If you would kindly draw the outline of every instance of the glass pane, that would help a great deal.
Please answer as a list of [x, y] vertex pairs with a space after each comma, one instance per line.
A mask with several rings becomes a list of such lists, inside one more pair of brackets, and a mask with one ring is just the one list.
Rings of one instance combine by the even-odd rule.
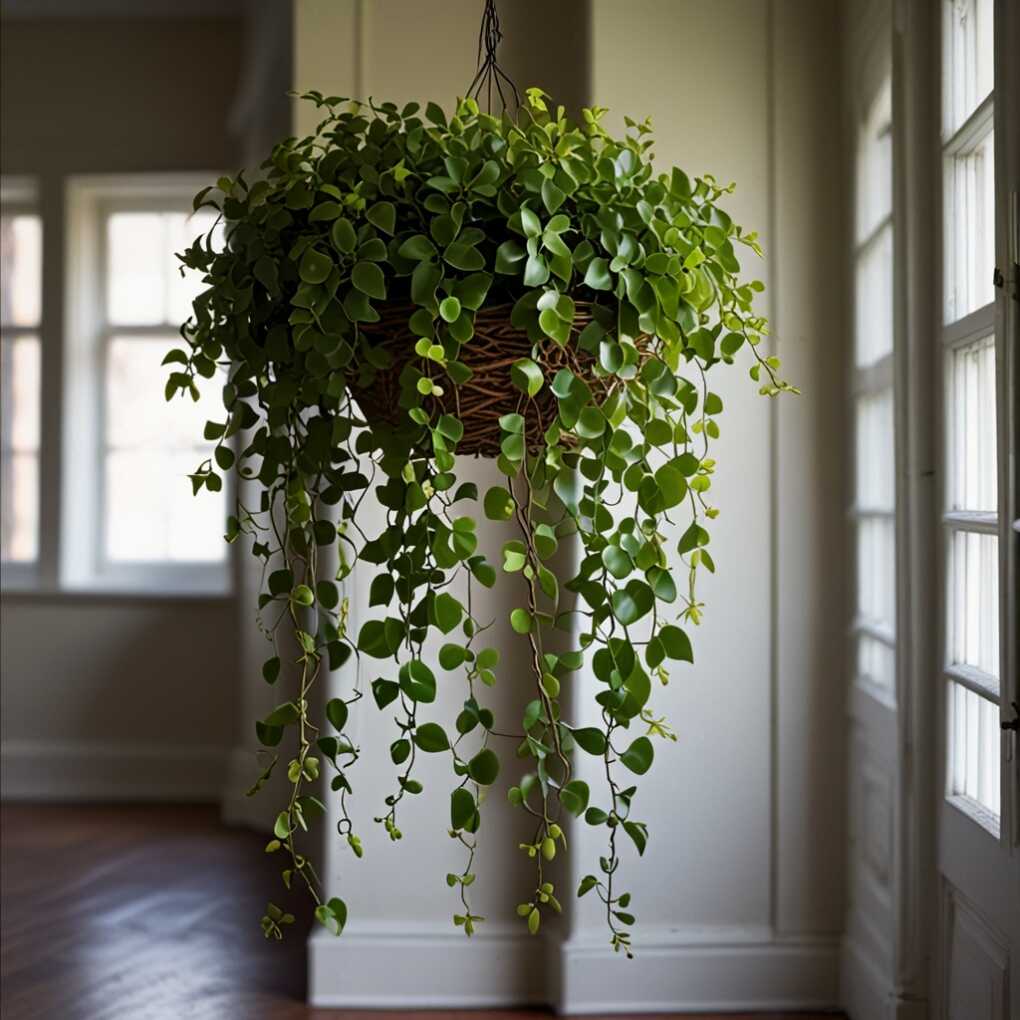
[[0, 325], [35, 326], [40, 322], [41, 299], [41, 284], [42, 230], [40, 217], [31, 213], [0, 217]]
[[859, 617], [892, 633], [895, 629], [895, 538], [893, 517], [866, 517], [858, 521], [857, 546], [857, 610]]
[[993, 12], [994, 0], [943, 0], [943, 132], [946, 139], [955, 133], [991, 92], [993, 87]]
[[975, 801], [996, 816], [1001, 814], [1000, 789], [1000, 723], [998, 706], [956, 682], [948, 682], [948, 734], [949, 738], [947, 775], [949, 795], [965, 796]]
[[159, 213], [122, 212], [112, 214], [107, 220], [107, 295], [109, 320], [113, 324], [155, 325], [165, 322], [166, 258], [168, 244], [163, 227], [163, 218]]
[[6, 561], [33, 561], [37, 555], [38, 533], [38, 469], [40, 401], [40, 343], [34, 336], [0, 340], [0, 449], [2, 453], [2, 472], [0, 476], [0, 558]]
[[221, 379], [204, 381], [200, 402], [177, 396], [169, 405], [161, 397], [168, 369], [160, 364], [165, 353], [177, 343], [174, 337], [137, 338], [118, 336], [109, 342], [106, 370], [106, 551], [111, 561], [222, 561], [226, 555], [222, 537], [226, 507], [224, 494], [202, 493], [194, 498], [186, 475], [211, 454], [212, 446], [199, 442], [206, 419], [224, 419], [220, 398]]
[[895, 688], [895, 650], [887, 644], [863, 633], [857, 637], [857, 676], [859, 680], [869, 683], [889, 692], [893, 692]]
[[995, 337], [988, 337], [948, 352], [948, 414], [948, 454], [947, 461], [950, 485], [950, 506], [955, 510], [995, 512], [997, 508], [996, 368]]
[[855, 361], [860, 368], [874, 363], [893, 351], [893, 233], [891, 222], [857, 255], [855, 287]]
[[999, 675], [999, 639], [998, 635], [999, 581], [997, 537], [992, 534], [956, 531], [950, 535], [948, 619], [948, 648], [951, 663], [973, 666], [992, 676]]
[[863, 242], [892, 211], [892, 79], [886, 76], [858, 131], [856, 185], [856, 232], [858, 244]]
[[[204, 288], [199, 275], [191, 273], [182, 278], [177, 254], [192, 243], [199, 234], [208, 233], [215, 221], [215, 214], [203, 210], [193, 215], [182, 212], [120, 212], [111, 214], [107, 222], [107, 292], [109, 321], [114, 325], [179, 325], [189, 316], [193, 297]], [[221, 242], [222, 233], [218, 228], [213, 237], [214, 246]]]
[[225, 557], [226, 544], [223, 539], [226, 505], [224, 492], [210, 493], [204, 489], [194, 497], [187, 476], [207, 453], [196, 449], [176, 451], [131, 449], [108, 451], [106, 459], [106, 484], [105, 541], [107, 558], [114, 563], [137, 562], [222, 562]]
[[995, 235], [994, 142], [993, 131], [989, 131], [979, 142], [965, 152], [945, 158], [944, 166], [945, 216], [945, 278], [944, 282], [945, 300], [944, 317], [946, 322], [953, 322], [995, 300], [993, 279]]
[[871, 510], [893, 510], [895, 503], [893, 392], [891, 388], [859, 397], [856, 402], [856, 491], [855, 502], [858, 507]]

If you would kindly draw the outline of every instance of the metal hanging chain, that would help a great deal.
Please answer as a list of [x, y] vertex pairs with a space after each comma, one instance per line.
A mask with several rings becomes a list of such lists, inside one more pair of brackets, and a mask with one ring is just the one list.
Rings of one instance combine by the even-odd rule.
[[507, 109], [508, 97], [507, 92], [511, 94], [515, 108], [520, 105], [520, 94], [514, 82], [499, 65], [497, 59], [497, 50], [503, 36], [494, 0], [486, 0], [479, 34], [478, 53], [478, 68], [474, 78], [465, 95], [479, 102], [485, 93], [487, 113], [492, 114], [493, 89], [497, 94], [505, 113]]

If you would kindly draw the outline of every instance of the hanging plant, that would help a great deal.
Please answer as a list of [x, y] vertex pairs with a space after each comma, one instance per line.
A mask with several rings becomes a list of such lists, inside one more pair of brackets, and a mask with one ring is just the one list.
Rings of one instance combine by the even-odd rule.
[[[327, 809], [315, 792], [325, 772], [338, 799], [339, 831], [357, 857], [363, 853], [350, 811], [360, 749], [348, 734], [350, 715], [365, 693], [358, 682], [316, 714], [311, 690], [323, 671], [341, 669], [352, 656], [372, 673], [371, 700], [393, 719], [394, 786], [375, 818], [396, 841], [404, 801], [423, 792], [414, 770], [421, 753], [450, 760], [449, 828], [465, 849], [464, 869], [445, 878], [461, 899], [453, 921], [470, 935], [480, 921], [468, 900], [485, 796], [514, 752], [531, 766], [507, 794], [531, 825], [522, 849], [536, 867], [517, 912], [532, 933], [560, 902], [543, 869], [563, 845], [566, 818], [576, 817], [605, 832], [607, 849], [576, 892], [600, 897], [614, 948], [630, 954], [631, 896], [619, 886], [622, 841], [643, 853], [649, 834], [637, 805], [637, 779], [650, 771], [656, 738], [676, 739], [649, 703], [655, 681], [665, 684], [674, 665], [694, 661], [689, 630], [702, 616], [696, 579], [715, 568], [709, 549], [710, 492], [722, 404], [708, 377], [746, 351], [762, 395], [790, 389], [758, 346], [768, 329], [751, 305], [762, 284], [738, 281], [738, 251], [761, 251], [719, 204], [733, 186], [652, 170], [650, 126], [629, 121], [622, 140], [604, 130], [602, 108], [585, 109], [577, 125], [533, 88], [515, 117], [488, 115], [469, 97], [448, 118], [437, 105], [361, 104], [308, 92], [324, 116], [314, 135], [277, 144], [257, 181], [222, 179], [194, 202], [221, 211], [227, 241], [217, 249], [208, 234], [180, 256], [207, 284], [182, 332], [187, 346], [169, 354], [168, 400], [225, 371], [224, 420], [205, 426], [215, 450], [191, 477], [194, 489], [219, 490], [226, 470], [261, 483], [261, 498], [228, 518], [227, 541], [245, 540], [265, 570], [258, 608], [274, 649], [262, 673], [274, 685], [298, 662], [292, 688], [256, 727], [267, 761], [251, 793], [260, 790], [283, 753], [291, 790], [266, 850], [284, 856], [283, 882], [310, 892], [318, 920], [339, 934], [347, 906], [327, 893], [296, 837]], [[504, 588], [517, 603], [506, 622], [528, 647], [532, 681], [503, 677], [473, 597], [477, 585]], [[430, 719], [439, 673], [464, 680], [463, 707], [451, 730]], [[357, 564], [370, 581], [371, 617], [351, 634], [343, 583]], [[457, 476], [458, 455], [493, 456], [506, 482], [482, 492]], [[523, 718], [497, 723], [484, 697], [497, 680], [519, 684]], [[508, 529], [500, 563], [489, 563], [478, 550], [478, 513]], [[598, 726], [576, 724], [562, 709], [561, 690], [577, 672], [575, 705], [592, 698]], [[574, 775], [577, 755], [594, 755], [605, 778], [596, 790]], [[550, 558], [565, 541], [580, 548], [579, 564], [561, 577]], [[294, 917], [271, 903], [261, 923], [276, 938]], [[369, 492], [385, 510], [385, 527], [374, 533], [362, 511]], [[425, 655], [426, 640], [437, 631], [443, 642], [435, 661]], [[556, 627], [566, 635], [555, 652], [549, 636]]]

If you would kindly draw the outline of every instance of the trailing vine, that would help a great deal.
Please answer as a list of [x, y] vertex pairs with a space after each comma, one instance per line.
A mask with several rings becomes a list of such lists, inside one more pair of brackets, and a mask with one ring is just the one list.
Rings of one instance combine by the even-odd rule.
[[[560, 904], [545, 867], [565, 845], [572, 818], [604, 831], [606, 850], [576, 892], [601, 898], [613, 947], [630, 955], [631, 895], [620, 888], [622, 836], [642, 855], [650, 833], [635, 809], [638, 779], [653, 765], [654, 741], [676, 736], [650, 706], [654, 678], [666, 684], [674, 664], [694, 661], [688, 628], [701, 620], [696, 580], [715, 568], [706, 524], [718, 513], [709, 500], [722, 401], [707, 382], [711, 371], [749, 350], [751, 376], [766, 396], [790, 389], [760, 346], [768, 327], [752, 306], [761, 283], [739, 281], [738, 247], [760, 255], [756, 237], [736, 226], [719, 204], [733, 187], [652, 168], [650, 125], [629, 120], [622, 140], [604, 130], [602, 108], [585, 109], [577, 125], [533, 88], [516, 117], [487, 115], [468, 97], [449, 118], [436, 104], [364, 104], [311, 92], [302, 96], [324, 112], [315, 134], [278, 143], [257, 179], [224, 178], [195, 198], [223, 214], [225, 244], [201, 236], [179, 258], [207, 284], [182, 332], [184, 345], [168, 354], [167, 397], [191, 394], [222, 370], [225, 419], [205, 426], [215, 450], [191, 477], [194, 490], [220, 490], [225, 471], [256, 483], [262, 496], [227, 519], [227, 541], [244, 540], [264, 568], [258, 611], [273, 651], [262, 669], [267, 684], [286, 684], [290, 693], [256, 728], [266, 761], [251, 794], [266, 786], [285, 740], [290, 796], [280, 808], [267, 852], [283, 855], [282, 884], [308, 892], [319, 921], [339, 935], [348, 907], [325, 890], [300, 836], [327, 809], [318, 794], [328, 764], [341, 836], [357, 858], [363, 853], [350, 811], [360, 750], [347, 731], [366, 669], [375, 706], [393, 718], [394, 787], [374, 816], [393, 840], [401, 839], [400, 809], [424, 789], [415, 772], [419, 754], [450, 755], [449, 831], [464, 851], [463, 869], [445, 877], [459, 899], [453, 921], [470, 935], [481, 921], [470, 902], [483, 805], [510, 750], [530, 764], [507, 796], [531, 824], [520, 850], [535, 862], [535, 878], [516, 911], [533, 934]], [[474, 592], [497, 584], [502, 572], [517, 603], [507, 622], [528, 648], [532, 686], [518, 723], [498, 726], [485, 692], [496, 683], [499, 652], [484, 640], [496, 621], [479, 618]], [[431, 717], [438, 672], [463, 675], [465, 696], [452, 733]], [[492, 454], [506, 481], [484, 492], [457, 477], [457, 453]], [[496, 566], [479, 553], [475, 506], [511, 531]], [[367, 580], [370, 616], [351, 634], [345, 582], [354, 568]], [[314, 687], [354, 657], [356, 682], [317, 713]], [[280, 937], [294, 915], [271, 902], [261, 922], [267, 937]], [[560, 577], [553, 558], [562, 542], [581, 552], [576, 574]], [[369, 532], [368, 497], [386, 513], [381, 530]], [[579, 721], [565, 718], [561, 693], [572, 684]], [[425, 641], [437, 632], [444, 643], [431, 661]]]

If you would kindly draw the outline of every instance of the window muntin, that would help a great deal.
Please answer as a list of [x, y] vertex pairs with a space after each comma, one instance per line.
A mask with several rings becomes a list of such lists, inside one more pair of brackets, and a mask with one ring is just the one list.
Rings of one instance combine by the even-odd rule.
[[39, 549], [40, 418], [41, 406], [41, 343], [42, 221], [28, 203], [16, 205], [5, 202], [0, 218], [0, 559], [6, 564], [28, 565], [38, 561]]

